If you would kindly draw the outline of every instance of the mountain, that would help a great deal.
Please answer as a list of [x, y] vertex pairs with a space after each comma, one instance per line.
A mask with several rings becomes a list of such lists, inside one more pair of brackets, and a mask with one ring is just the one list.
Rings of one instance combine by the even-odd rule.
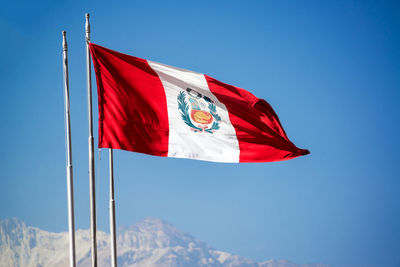
[[[132, 226], [120, 228], [117, 234], [118, 266], [123, 267], [194, 267], [199, 266], [222, 267], [329, 267], [321, 264], [305, 264], [301, 265], [283, 260], [271, 260], [259, 263], [247, 258], [216, 250], [205, 243], [177, 229], [170, 224], [155, 218], [147, 218]], [[61, 267], [70, 265], [68, 255], [69, 250], [68, 233], [52, 233], [33, 227], [28, 226], [23, 222], [15, 218], [0, 221], [0, 251], [1, 267]], [[76, 235], [76, 249], [77, 267], [91, 266], [90, 241], [90, 230], [77, 230]], [[109, 236], [106, 232], [97, 231], [98, 255], [98, 266], [110, 266], [110, 251]]]

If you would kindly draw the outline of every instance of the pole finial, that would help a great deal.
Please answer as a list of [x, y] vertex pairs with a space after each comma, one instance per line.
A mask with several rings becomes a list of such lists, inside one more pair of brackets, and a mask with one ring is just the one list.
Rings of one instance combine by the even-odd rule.
[[63, 48], [63, 51], [67, 51], [67, 44], [66, 35], [66, 31], [62, 31], [63, 40], [62, 44]]
[[86, 41], [89, 42], [90, 42], [90, 28], [89, 17], [90, 17], [89, 13], [85, 13], [86, 21], [85, 27], [86, 31]]

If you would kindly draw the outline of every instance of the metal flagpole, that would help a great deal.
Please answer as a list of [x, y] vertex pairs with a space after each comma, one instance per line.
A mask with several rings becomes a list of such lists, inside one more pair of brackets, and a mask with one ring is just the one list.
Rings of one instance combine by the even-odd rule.
[[91, 247], [92, 263], [92, 267], [97, 267], [97, 252], [96, 229], [96, 213], [95, 190], [95, 177], [94, 154], [94, 146], [93, 129], [92, 106], [91, 73], [90, 51], [89, 48], [90, 38], [90, 34], [89, 13], [86, 13], [86, 23], [85, 27], [86, 31], [86, 48], [87, 82], [88, 110], [89, 132], [88, 144], [89, 150], [89, 176], [90, 192], [91, 228]]
[[110, 182], [110, 208], [109, 212], [110, 220], [110, 228], [111, 254], [112, 260], [111, 258], [112, 267], [117, 267], [117, 255], [116, 234], [116, 227], [115, 210], [114, 189], [114, 184], [113, 163], [113, 149], [109, 149], [109, 160]]
[[64, 89], [65, 111], [65, 119], [66, 141], [66, 172], [67, 180], [68, 202], [68, 222], [69, 232], [70, 266], [75, 267], [75, 236], [74, 213], [73, 183], [72, 149], [71, 146], [71, 138], [70, 115], [69, 85], [68, 68], [68, 62], [66, 32], [62, 30], [63, 42], [62, 44], [63, 48], [63, 59], [64, 81]]

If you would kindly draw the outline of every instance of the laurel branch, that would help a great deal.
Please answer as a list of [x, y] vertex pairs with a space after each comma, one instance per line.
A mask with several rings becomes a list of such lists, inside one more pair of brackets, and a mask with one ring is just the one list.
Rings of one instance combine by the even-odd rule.
[[201, 128], [194, 125], [191, 121], [189, 115], [189, 106], [186, 101], [185, 98], [186, 94], [182, 91], [178, 94], [177, 101], [178, 99], [178, 106], [182, 120], [190, 127], [196, 130], [201, 131], [203, 130]]

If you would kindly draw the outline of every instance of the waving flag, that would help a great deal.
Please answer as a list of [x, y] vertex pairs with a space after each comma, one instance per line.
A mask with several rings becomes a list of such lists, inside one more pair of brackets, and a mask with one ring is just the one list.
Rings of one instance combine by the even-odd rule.
[[123, 54], [91, 43], [90, 47], [97, 79], [99, 110], [99, 147], [127, 150], [159, 156], [183, 158], [220, 162], [263, 162], [284, 160], [308, 154], [308, 150], [297, 148], [287, 137], [276, 114], [267, 102], [240, 88], [220, 82], [206, 75]]

